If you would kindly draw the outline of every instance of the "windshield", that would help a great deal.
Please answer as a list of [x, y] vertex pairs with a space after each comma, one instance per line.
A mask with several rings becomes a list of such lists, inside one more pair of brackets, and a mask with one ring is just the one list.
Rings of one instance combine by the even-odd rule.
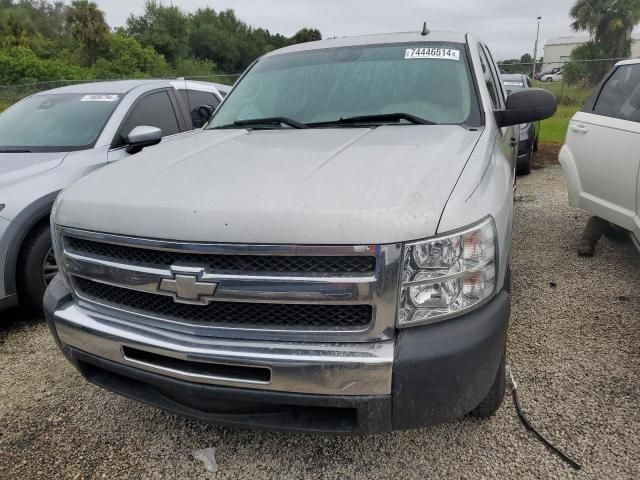
[[32, 96], [22, 101], [0, 114], [0, 150], [29, 151], [39, 152], [80, 150], [92, 147], [120, 100], [120, 96], [112, 94], [46, 94]]
[[[439, 124], [464, 124], [476, 126], [480, 124], [480, 116], [463, 44], [431, 43], [409, 45], [357, 46], [307, 51], [266, 57], [260, 60], [237, 85], [216, 113], [208, 128], [233, 126], [235, 122], [257, 119], [283, 118], [303, 124], [315, 124], [349, 118], [401, 113]], [[380, 117], [374, 123], [412, 123], [402, 119], [385, 120]], [[273, 121], [270, 127], [291, 128]]]
[[515, 91], [521, 90], [525, 88], [525, 86], [523, 82], [513, 81], [504, 81], [503, 84], [508, 95], [514, 92]]

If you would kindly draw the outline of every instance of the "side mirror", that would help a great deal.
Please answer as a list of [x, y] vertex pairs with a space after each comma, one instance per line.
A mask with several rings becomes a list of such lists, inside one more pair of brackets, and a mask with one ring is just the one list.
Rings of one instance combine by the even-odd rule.
[[155, 145], [161, 142], [162, 138], [162, 131], [160, 128], [149, 126], [137, 126], [130, 131], [128, 135], [124, 139], [124, 141], [127, 146], [126, 153], [134, 154], [149, 146]]
[[194, 108], [191, 112], [191, 117], [194, 130], [195, 129], [200, 128], [206, 124], [214, 113], [215, 109], [213, 106], [204, 104]]
[[548, 118], [554, 115], [557, 109], [557, 99], [552, 93], [544, 89], [532, 88], [534, 89], [526, 89], [514, 92], [507, 97], [505, 110], [495, 112], [497, 122], [500, 127], [503, 127], [533, 122]]

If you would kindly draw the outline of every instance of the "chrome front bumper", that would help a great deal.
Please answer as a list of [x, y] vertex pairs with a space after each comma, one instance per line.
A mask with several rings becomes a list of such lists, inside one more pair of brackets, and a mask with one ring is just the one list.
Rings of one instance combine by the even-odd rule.
[[[394, 340], [368, 343], [305, 343], [262, 341], [245, 341], [188, 335], [125, 321], [81, 307], [71, 301], [55, 310], [53, 316], [55, 331], [62, 344], [116, 363], [169, 377], [196, 383], [285, 392], [344, 396], [367, 395], [387, 395], [391, 393]], [[209, 364], [221, 367], [217, 371], [225, 372], [225, 368], [236, 374], [204, 374], [188, 367], [190, 361], [196, 365]], [[245, 378], [242, 373], [243, 368], [268, 371], [268, 375], [257, 379], [250, 375]], [[128, 349], [150, 353], [151, 360], [129, 357]], [[154, 362], [158, 358], [166, 358], [169, 362]], [[54, 282], [62, 283], [57, 277]]]
[[[50, 284], [44, 298], [45, 317], [57, 343], [67, 358], [87, 380], [103, 388], [172, 412], [215, 424], [288, 431], [342, 433], [369, 433], [427, 426], [456, 419], [473, 409], [486, 395], [495, 379], [504, 352], [509, 314], [509, 296], [503, 291], [481, 308], [453, 320], [399, 331], [393, 340], [377, 342], [341, 343], [246, 341], [189, 335], [114, 318], [105, 312], [98, 312], [79, 306], [58, 274]], [[204, 375], [196, 370], [213, 364], [213, 372], [240, 372], [240, 376], [231, 374]], [[258, 369], [269, 377], [241, 377], [248, 369]], [[133, 358], [128, 355], [132, 352], [143, 353]]]

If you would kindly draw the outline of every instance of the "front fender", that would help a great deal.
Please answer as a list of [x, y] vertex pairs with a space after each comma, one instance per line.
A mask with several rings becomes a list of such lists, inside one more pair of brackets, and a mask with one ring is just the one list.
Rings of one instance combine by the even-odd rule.
[[34, 226], [43, 221], [48, 219], [52, 206], [59, 191], [55, 191], [37, 199], [19, 213], [9, 225], [5, 234], [0, 241], [0, 252], [6, 252], [5, 261], [3, 268], [4, 290], [4, 295], [11, 295], [16, 293], [16, 278], [18, 259], [21, 247], [25, 239]]
[[463, 228], [480, 220], [488, 215], [492, 216], [495, 221], [498, 237], [499, 252], [498, 291], [504, 284], [505, 274], [511, 248], [514, 211], [514, 190], [512, 165], [500, 149], [495, 131], [485, 131], [463, 171], [444, 209], [438, 229], [438, 234]]

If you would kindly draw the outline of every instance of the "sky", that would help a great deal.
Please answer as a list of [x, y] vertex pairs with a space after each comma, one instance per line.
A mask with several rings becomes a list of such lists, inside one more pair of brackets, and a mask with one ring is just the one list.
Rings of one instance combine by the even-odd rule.
[[[546, 39], [575, 34], [571, 32], [568, 12], [575, 0], [327, 0], [161, 0], [166, 4], [172, 4], [186, 11], [208, 6], [216, 10], [234, 9], [238, 17], [252, 26], [266, 28], [272, 33], [279, 33], [289, 36], [304, 27], [318, 28], [325, 37], [420, 30], [425, 20], [431, 30], [471, 31], [477, 34], [489, 45], [497, 59], [519, 58], [524, 53], [533, 54], [536, 35], [537, 17], [541, 15], [540, 44], [538, 56], [542, 56], [542, 49]], [[107, 21], [113, 27], [125, 25], [129, 13], [142, 14], [145, 0], [95, 0], [101, 9], [106, 12]]]

